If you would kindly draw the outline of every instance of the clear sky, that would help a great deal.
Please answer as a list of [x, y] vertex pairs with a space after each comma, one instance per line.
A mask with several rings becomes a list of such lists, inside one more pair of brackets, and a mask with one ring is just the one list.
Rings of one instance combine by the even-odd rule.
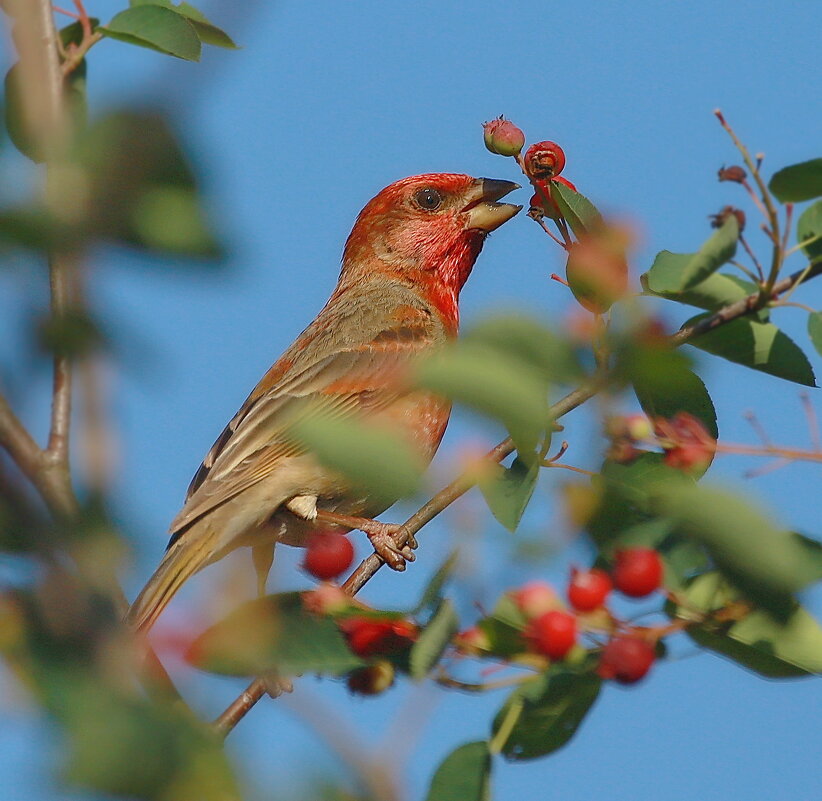
[[[568, 158], [565, 175], [604, 210], [635, 222], [643, 234], [634, 272], [646, 270], [656, 250], [693, 251], [709, 234], [706, 217], [727, 203], [745, 203], [736, 186], [716, 183], [716, 168], [739, 160], [711, 112], [719, 106], [753, 151], [764, 151], [769, 169], [822, 155], [822, 114], [817, 97], [821, 5], [815, 0], [791, 2], [460, 2], [369, 0], [209, 4], [203, 8], [244, 47], [236, 52], [205, 49], [203, 64], [193, 65], [118, 43], [102, 42], [90, 55], [89, 90], [95, 111], [123, 102], [159, 103], [170, 111], [194, 150], [213, 212], [229, 242], [230, 257], [225, 269], [171, 269], [169, 263], [110, 248], [94, 254], [93, 298], [115, 338], [117, 358], [108, 386], [121, 435], [114, 493], [138, 560], [126, 579], [134, 593], [162, 554], [167, 527], [203, 454], [264, 371], [319, 309], [334, 286], [342, 244], [359, 209], [379, 188], [404, 175], [442, 170], [517, 180], [514, 162], [490, 155], [482, 146], [480, 122], [503, 113], [523, 127], [530, 141], [548, 138], [562, 143]], [[677, 801], [681, 799], [807, 799], [818, 796], [819, 685], [813, 680], [770, 682], [681, 642], [645, 682], [629, 691], [608, 686], [573, 742], [553, 756], [526, 764], [495, 764], [495, 800], [541, 798]], [[286, 799], [294, 769], [345, 773], [298, 711], [303, 692], [350, 721], [363, 741], [378, 747], [399, 708], [408, 727], [391, 741], [408, 777], [409, 799], [421, 799], [437, 761], [460, 742], [482, 738], [502, 695], [477, 698], [401, 686], [377, 700], [350, 699], [342, 684], [305, 678], [289, 703], [261, 702], [231, 736], [228, 746], [255, 780], [249, 798]], [[569, 295], [547, 277], [563, 265], [537, 226], [521, 215], [490, 238], [462, 297], [466, 325], [495, 309], [526, 307], [559, 324], [569, 307]], [[754, 441], [741, 412], [753, 409], [777, 442], [808, 445], [797, 387], [714, 360], [702, 372], [718, 408], [721, 436], [732, 441]], [[42, 774], [50, 736], [7, 698], [5, 681], [0, 686], [0, 772], [4, 801], [62, 798]], [[43, 299], [41, 283], [0, 270], [0, 369], [32, 421], [42, 414], [48, 372], [16, 358], [19, 325]], [[741, 477], [750, 462], [725, 457], [709, 474], [746, 487], [791, 525], [819, 537], [818, 468], [801, 464], [746, 482]], [[472, 543], [472, 591], [486, 605], [523, 575], [564, 581], [568, 560], [586, 561], [579, 544], [549, 563], [492, 569], [513, 550], [511, 537], [492, 521], [482, 523]], [[437, 522], [422, 533], [419, 563], [404, 576], [380, 574], [364, 595], [374, 604], [408, 605], [447, 549], [449, 528]], [[466, 443], [496, 444], [503, 432], [457, 417], [438, 458], [432, 485], [447, 479]], [[179, 676], [204, 714], [218, 714], [244, 684], [201, 678], [183, 668]], [[246, 555], [232, 561], [233, 575], [219, 569], [195, 579], [168, 614], [182, 620], [212, 582], [254, 582]], [[593, 467], [600, 458], [583, 412], [566, 419], [572, 462]], [[556, 513], [539, 501], [526, 519], [525, 535], [557, 540]], [[309, 584], [296, 569], [298, 553], [281, 549], [271, 586], [286, 589]], [[802, 312], [783, 311], [776, 321], [806, 347]], [[89, 11], [105, 21], [124, 5], [123, 0], [88, 0]], [[480, 500], [472, 496], [459, 508], [485, 522]], [[821, 307], [818, 285], [803, 290], [804, 302]], [[23, 174], [13, 155], [2, 161], [12, 176]], [[672, 325], [686, 316], [672, 308]], [[822, 612], [818, 592], [811, 607]]]

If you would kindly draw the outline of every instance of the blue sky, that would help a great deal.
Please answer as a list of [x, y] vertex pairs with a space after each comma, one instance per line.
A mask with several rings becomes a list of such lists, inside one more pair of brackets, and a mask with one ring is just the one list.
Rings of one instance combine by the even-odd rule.
[[[819, 42], [819, 3], [602, 2], [587, 3], [298, 2], [214, 4], [202, 7], [244, 47], [236, 52], [205, 50], [203, 64], [193, 65], [108, 41], [91, 53], [89, 79], [92, 108], [100, 110], [121, 102], [158, 103], [170, 111], [194, 151], [214, 217], [226, 234], [231, 254], [224, 270], [172, 269], [170, 263], [110, 248], [95, 253], [92, 297], [116, 339], [118, 360], [107, 381], [120, 438], [114, 493], [137, 560], [126, 581], [133, 593], [160, 557], [167, 527], [203, 454], [260, 376], [322, 305], [335, 283], [342, 244], [359, 209], [381, 187], [408, 174], [443, 170], [517, 180], [515, 164], [484, 151], [479, 123], [503, 113], [523, 127], [530, 142], [546, 138], [561, 142], [569, 160], [564, 174], [604, 210], [635, 222], [642, 234], [634, 273], [646, 270], [656, 250], [692, 251], [709, 233], [706, 216], [727, 203], [745, 204], [736, 186], [716, 182], [716, 169], [739, 159], [711, 112], [719, 106], [754, 152], [763, 151], [770, 170], [821, 154], [822, 114], [812, 88]], [[681, 642], [645, 683], [629, 691], [608, 686], [574, 741], [555, 756], [528, 764], [495, 764], [495, 800], [539, 797], [678, 800], [811, 798], [818, 794], [818, 687], [814, 681], [769, 682]], [[408, 728], [415, 738], [405, 765], [410, 800], [421, 798], [435, 765], [454, 745], [482, 737], [502, 697], [472, 698], [403, 686], [372, 702], [349, 698], [341, 685], [307, 678], [290, 703], [264, 702], [233, 733], [228, 745], [253, 778], [251, 798], [285, 798], [295, 764], [343, 776], [345, 772], [299, 715], [299, 692], [307, 692], [351, 721], [365, 743], [378, 747], [398, 708], [429, 710]], [[570, 306], [569, 296], [547, 276], [562, 267], [558, 249], [522, 214], [491, 237], [462, 296], [465, 325], [494, 310], [524, 307], [559, 324]], [[717, 405], [722, 438], [753, 442], [742, 410], [754, 410], [776, 442], [808, 445], [797, 387], [714, 360], [701, 371]], [[43, 282], [22, 268], [16, 273], [0, 271], [0, 366], [33, 428], [41, 424], [48, 374], [16, 357], [20, 323], [42, 300]], [[490, 568], [513, 550], [510, 536], [483, 516], [481, 501], [472, 496], [444, 521], [480, 518], [468, 561], [477, 571], [465, 582], [485, 604], [525, 575], [564, 581], [568, 560], [588, 558], [579, 544], [544, 565]], [[816, 467], [800, 464], [749, 482], [741, 478], [750, 461], [725, 458], [709, 474], [751, 491], [790, 525], [820, 536]], [[8, 701], [2, 713], [14, 726], [0, 726], [0, 774], [17, 776], [3, 794], [8, 801], [60, 798], [48, 780], [35, 780], [48, 734]], [[448, 548], [450, 526], [436, 523], [423, 533], [419, 564], [403, 576], [380, 574], [364, 594], [373, 604], [407, 605]], [[495, 444], [502, 432], [457, 415], [435, 466], [433, 484], [447, 479], [465, 442]], [[254, 586], [246, 555], [195, 580], [174, 609], [209, 608], [203, 590], [216, 583]], [[203, 714], [217, 714], [242, 685], [182, 674]], [[566, 419], [573, 463], [594, 466], [600, 456], [584, 412]], [[525, 535], [561, 538], [555, 511], [541, 498], [525, 520]], [[272, 586], [291, 588], [308, 584], [296, 569], [299, 553], [280, 549]], [[788, 309], [775, 319], [804, 346], [804, 314]], [[89, 11], [105, 20], [122, 7], [121, 2], [88, 0]], [[2, 165], [22, 182], [25, 169], [8, 153]], [[812, 284], [802, 292], [804, 302], [820, 308], [819, 288]], [[672, 325], [686, 317], [672, 308]]]

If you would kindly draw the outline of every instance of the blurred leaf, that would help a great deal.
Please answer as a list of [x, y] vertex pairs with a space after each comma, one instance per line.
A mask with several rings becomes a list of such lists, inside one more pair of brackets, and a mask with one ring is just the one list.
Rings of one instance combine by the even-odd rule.
[[602, 223], [602, 216], [588, 198], [558, 182], [552, 182], [551, 187], [551, 196], [555, 200], [562, 215], [566, 220], [574, 233], [578, 238]]
[[37, 333], [38, 343], [45, 351], [57, 355], [75, 359], [101, 349], [105, 343], [105, 338], [97, 324], [88, 314], [78, 310], [69, 310], [60, 316], [49, 316], [39, 325]]
[[656, 257], [649, 271], [640, 276], [640, 281], [647, 292], [672, 300], [712, 311], [740, 300], [757, 291], [757, 287], [752, 283], [731, 275], [716, 272], [686, 289], [681, 289], [681, 277], [687, 266], [697, 254], [679, 254], [661, 250]]
[[220, 250], [209, 230], [207, 221], [196, 195], [188, 189], [172, 188], [158, 188], [145, 191], [134, 206], [132, 224], [137, 240], [144, 246], [151, 249], [192, 256], [215, 257], [220, 255]]
[[533, 451], [540, 433], [549, 426], [547, 397], [548, 383], [531, 364], [496, 349], [476, 343], [462, 342], [450, 346], [419, 364], [417, 379], [422, 386], [467, 405], [504, 423], [521, 452]]
[[495, 736], [514, 716], [515, 722], [502, 746], [502, 753], [509, 759], [518, 761], [532, 759], [552, 753], [567, 743], [574, 734], [599, 694], [601, 679], [590, 673], [574, 673], [563, 671], [550, 670], [522, 684], [512, 693], [494, 719], [493, 730]]
[[258, 675], [274, 669], [280, 674], [293, 675], [305, 672], [341, 675], [365, 663], [351, 652], [333, 620], [305, 612], [299, 592], [268, 596], [245, 603], [198, 637], [190, 647], [188, 662], [206, 671], [227, 675], [244, 676]]
[[516, 530], [535, 489], [540, 469], [539, 461], [533, 458], [530, 465], [521, 459], [516, 458], [509, 469], [497, 464], [485, 466], [479, 481], [479, 487], [493, 516], [512, 533]]
[[[738, 318], [688, 341], [690, 345], [733, 362], [788, 380], [808, 386], [816, 386], [813, 370], [806, 356], [794, 342], [773, 324], [760, 322], [745, 318]], [[686, 325], [691, 325], [702, 319], [704, 314], [687, 321]]]
[[[795, 677], [822, 672], [822, 629], [813, 617], [801, 607], [795, 607], [784, 620], [778, 620], [763, 610], [755, 610], [747, 613], [742, 620], [723, 623], [709, 621], [701, 625], [690, 626], [686, 631], [691, 638], [700, 645], [721, 654], [762, 675], [771, 678]], [[686, 607], [667, 606], [671, 616], [687, 619], [695, 619], [694, 611], [709, 613], [737, 600], [739, 595], [724, 581], [719, 573], [711, 572], [698, 577], [690, 583], [682, 594], [688, 603]]]
[[781, 203], [805, 201], [822, 195], [822, 158], [817, 158], [784, 168], [775, 173], [769, 183], [769, 189]]
[[527, 625], [527, 621], [524, 615], [515, 602], [509, 595], [505, 594], [498, 601], [490, 615], [479, 621], [478, 626], [486, 635], [489, 640], [491, 652], [502, 657], [514, 656], [523, 653], [526, 649], [524, 638], [524, 632]]
[[816, 239], [802, 248], [812, 264], [822, 260], [822, 201], [818, 201], [803, 211], [797, 222], [797, 240], [801, 243], [816, 237]]
[[551, 382], [566, 383], [575, 381], [583, 376], [583, 371], [573, 350], [565, 339], [559, 336], [552, 330], [533, 319], [523, 315], [502, 315], [487, 318], [472, 327], [462, 335], [462, 341], [487, 346], [509, 354], [516, 359], [524, 360], [536, 367], [543, 376]]
[[25, 156], [36, 163], [42, 163], [46, 156], [43, 143], [37, 133], [28, 129], [24, 104], [25, 94], [21, 84], [19, 64], [14, 64], [5, 75], [4, 88], [5, 101], [4, 106], [5, 125], [10, 138], [15, 147]]
[[191, 22], [184, 16], [170, 8], [154, 4], [134, 6], [119, 13], [105, 26], [98, 27], [98, 31], [108, 37], [151, 49], [189, 61], [199, 61], [201, 50], [200, 39]]
[[794, 534], [776, 525], [753, 499], [713, 487], [685, 485], [664, 490], [657, 499], [658, 507], [673, 518], [680, 531], [705, 545], [720, 569], [753, 600], [775, 613], [782, 614], [792, 605], [792, 595], [805, 586], [819, 568], [818, 558], [811, 547]]
[[809, 314], [807, 326], [809, 335], [814, 346], [818, 353], [822, 356], [822, 312], [818, 311]]
[[319, 411], [296, 417], [289, 429], [293, 436], [323, 464], [341, 473], [355, 485], [390, 504], [402, 497], [412, 495], [418, 488], [424, 465], [403, 438], [392, 429], [357, 419], [348, 418], [336, 419]]
[[688, 412], [703, 422], [711, 437], [718, 438], [718, 432], [715, 409], [710, 396], [701, 378], [689, 369], [678, 365], [661, 376], [653, 376], [645, 375], [634, 380], [634, 389], [638, 400], [644, 412], [650, 417], [663, 417], [669, 419], [679, 412]]
[[152, 112], [117, 111], [97, 120], [79, 145], [78, 161], [85, 169], [90, 185], [88, 192], [90, 199], [85, 225], [92, 233], [150, 249], [197, 257], [220, 256], [220, 247], [201, 208], [195, 175], [176, 136], [163, 116]]
[[409, 662], [410, 674], [414, 679], [423, 679], [436, 664], [459, 628], [459, 622], [453, 604], [446, 598], [441, 603], [411, 649]]
[[443, 599], [442, 592], [445, 585], [450, 579], [456, 566], [458, 559], [458, 554], [453, 551], [432, 576], [425, 588], [417, 605], [411, 612], [412, 615], [418, 615], [426, 611], [434, 609], [440, 605]]
[[462, 745], [450, 753], [438, 767], [432, 779], [430, 788], [425, 801], [490, 801], [490, 781], [491, 759], [487, 742], [479, 741]]

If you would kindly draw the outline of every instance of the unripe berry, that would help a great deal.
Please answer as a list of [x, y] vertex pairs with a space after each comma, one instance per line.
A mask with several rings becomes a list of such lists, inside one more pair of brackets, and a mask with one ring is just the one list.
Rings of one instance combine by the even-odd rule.
[[518, 607], [527, 618], [532, 619], [552, 610], [561, 609], [563, 605], [556, 592], [550, 584], [540, 580], [536, 580], [527, 583], [518, 589], [509, 593]]
[[605, 571], [595, 568], [585, 571], [580, 571], [573, 567], [571, 579], [568, 589], [568, 598], [573, 608], [581, 612], [589, 612], [603, 606], [612, 588], [611, 579]]
[[347, 678], [347, 686], [352, 693], [363, 695], [376, 695], [385, 691], [394, 683], [395, 671], [393, 665], [386, 660], [379, 660], [373, 664], [352, 671]]
[[315, 614], [328, 615], [342, 612], [350, 608], [353, 603], [352, 597], [336, 584], [324, 583], [319, 585], [314, 589], [303, 593], [302, 597], [303, 605], [306, 610]]
[[456, 634], [453, 640], [453, 645], [460, 653], [467, 654], [477, 654], [477, 653], [490, 650], [491, 644], [487, 635], [478, 625]]
[[644, 597], [658, 589], [661, 584], [664, 570], [662, 561], [659, 555], [654, 549], [637, 547], [623, 550], [617, 552], [615, 566], [612, 573], [615, 587], [626, 595], [636, 598]]
[[483, 123], [484, 141], [486, 148], [493, 153], [505, 156], [515, 156], [520, 153], [525, 142], [524, 133], [510, 121], [502, 117]]
[[329, 580], [337, 577], [351, 565], [354, 555], [354, 549], [352, 544], [346, 536], [337, 533], [320, 532], [312, 534], [309, 538], [303, 563], [303, 567], [309, 574], [321, 580]]
[[602, 314], [626, 293], [628, 285], [628, 269], [624, 248], [619, 246], [618, 237], [606, 235], [588, 236], [569, 246], [566, 273], [569, 287], [579, 303], [591, 313]]
[[655, 652], [653, 647], [643, 639], [628, 635], [621, 635], [614, 638], [603, 648], [597, 673], [604, 679], [613, 679], [622, 684], [631, 684], [637, 682], [647, 674], [655, 659]]
[[524, 157], [525, 168], [530, 177], [536, 179], [548, 179], [559, 175], [564, 168], [566, 161], [564, 151], [557, 143], [550, 141], [543, 141], [534, 144], [528, 148]]
[[575, 616], [567, 612], [555, 610], [541, 615], [530, 623], [526, 631], [526, 637], [532, 650], [548, 657], [553, 660], [563, 659], [574, 646], [577, 638], [577, 622]]

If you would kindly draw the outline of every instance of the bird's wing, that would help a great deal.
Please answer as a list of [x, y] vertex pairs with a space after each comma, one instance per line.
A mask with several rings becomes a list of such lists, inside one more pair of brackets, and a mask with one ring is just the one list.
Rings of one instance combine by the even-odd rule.
[[267, 374], [215, 442], [191, 483], [185, 505], [171, 525], [172, 534], [179, 533], [200, 517], [270, 475], [288, 457], [300, 453], [300, 448], [288, 435], [289, 426], [307, 409], [335, 416], [347, 416], [357, 411], [376, 410], [386, 407], [402, 392], [399, 382], [410, 357], [442, 342], [444, 335], [441, 323], [428, 309], [408, 305], [384, 314], [374, 313], [358, 327], [358, 341], [335, 347], [333, 337], [323, 336], [323, 332], [333, 330], [328, 321], [339, 322], [346, 309], [326, 309]]

